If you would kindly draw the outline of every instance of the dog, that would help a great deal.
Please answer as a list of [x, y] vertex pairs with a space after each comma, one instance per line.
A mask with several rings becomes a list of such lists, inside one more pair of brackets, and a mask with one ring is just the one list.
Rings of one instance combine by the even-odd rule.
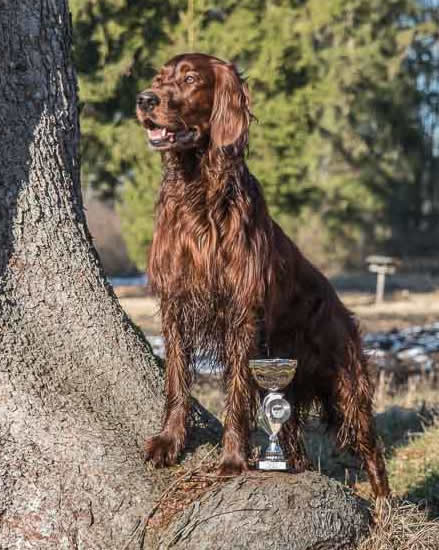
[[338, 446], [351, 448], [364, 461], [375, 496], [387, 496], [389, 489], [383, 457], [377, 444], [372, 411], [373, 389], [357, 323], [324, 275], [308, 261], [269, 215], [260, 185], [245, 163], [251, 119], [249, 90], [234, 65], [212, 56], [191, 52], [174, 57], [160, 70], [149, 88], [137, 96], [136, 115], [146, 132], [150, 148], [161, 153], [164, 172], [156, 212], [156, 226], [150, 250], [148, 272], [153, 289], [159, 294], [166, 353], [166, 409], [162, 432], [146, 441], [146, 456], [157, 466], [174, 465], [184, 446], [195, 352], [200, 349], [207, 350], [212, 360], [223, 366], [226, 397], [223, 448], [219, 469], [220, 475], [235, 475], [247, 470], [249, 428], [254, 415], [256, 392], [248, 367], [250, 358], [267, 357], [297, 358], [298, 364], [296, 376], [286, 391], [293, 413], [281, 430], [280, 438], [291, 468], [300, 472], [308, 466], [300, 436], [301, 424], [312, 406], [319, 406], [324, 420], [336, 431]]

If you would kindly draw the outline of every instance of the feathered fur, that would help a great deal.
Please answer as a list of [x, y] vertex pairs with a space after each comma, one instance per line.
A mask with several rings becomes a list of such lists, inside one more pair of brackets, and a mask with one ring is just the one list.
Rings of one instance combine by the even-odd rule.
[[[320, 405], [324, 419], [335, 428], [340, 446], [349, 446], [364, 459], [375, 495], [386, 495], [389, 491], [382, 455], [376, 443], [372, 412], [372, 387], [356, 321], [340, 301], [328, 280], [309, 262], [269, 216], [260, 185], [247, 168], [244, 157], [251, 118], [248, 90], [233, 65], [202, 54], [190, 54], [177, 57], [166, 65], [151, 89], [160, 101], [153, 111], [138, 109], [138, 117], [145, 126], [166, 125], [175, 120], [182, 120], [185, 128], [194, 128], [195, 139], [190, 147], [169, 143], [162, 154], [164, 173], [156, 214], [156, 225], [149, 261], [149, 274], [153, 287], [160, 296], [162, 317], [167, 356], [167, 404], [163, 431], [146, 443], [147, 456], [158, 465], [174, 463], [184, 444], [195, 351], [202, 349], [223, 366], [227, 393], [223, 456], [220, 467], [223, 473], [238, 473], [246, 468], [248, 432], [255, 401], [255, 390], [248, 368], [248, 358], [260, 356], [298, 358], [297, 375], [286, 393], [295, 412], [280, 434], [292, 467], [299, 471], [307, 465], [300, 439], [300, 426], [312, 404]], [[184, 74], [196, 74], [199, 84], [187, 89]]]

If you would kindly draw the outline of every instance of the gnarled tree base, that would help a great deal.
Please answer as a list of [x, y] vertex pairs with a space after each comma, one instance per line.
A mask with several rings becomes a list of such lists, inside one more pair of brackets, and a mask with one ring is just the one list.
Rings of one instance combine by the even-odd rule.
[[367, 534], [370, 518], [366, 502], [355, 496], [339, 483], [315, 472], [308, 472], [296, 475], [287, 474], [254, 472], [234, 479], [216, 488], [191, 504], [185, 511], [175, 518], [154, 546], [161, 550], [169, 548], [187, 550], [271, 549], [300, 550], [345, 550], [354, 549], [361, 538]]

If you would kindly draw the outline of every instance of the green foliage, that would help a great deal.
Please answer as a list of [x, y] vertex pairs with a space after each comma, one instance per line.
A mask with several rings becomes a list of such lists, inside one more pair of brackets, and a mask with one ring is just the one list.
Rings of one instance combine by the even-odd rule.
[[147, 251], [153, 233], [154, 223], [154, 208], [161, 176], [159, 164], [160, 159], [158, 155], [154, 157], [155, 162], [145, 167], [145, 163], [139, 163], [134, 169], [132, 177], [123, 185], [122, 198], [118, 205], [118, 210], [121, 217], [123, 235], [126, 243], [129, 256], [139, 268], [144, 269], [146, 265]]
[[[132, 258], [143, 267], [145, 246], [151, 238], [153, 204], [160, 178], [157, 156], [146, 150], [143, 134], [133, 119], [135, 93], [147, 84], [155, 68], [177, 53], [194, 49], [234, 61], [248, 78], [253, 101], [253, 110], [259, 122], [253, 124], [249, 165], [262, 184], [272, 213], [305, 248], [321, 264], [326, 257], [333, 263], [357, 263], [365, 252], [382, 246], [395, 253], [412, 253], [419, 243], [412, 235], [423, 233], [424, 252], [428, 252], [425, 236], [438, 228], [439, 192], [433, 176], [438, 164], [433, 142], [437, 139], [437, 119], [431, 113], [437, 112], [437, 55], [432, 55], [438, 9], [434, 0], [425, 0], [424, 10], [416, 0], [299, 0], [194, 0], [192, 11], [190, 1], [158, 0], [146, 3], [132, 0], [72, 0], [75, 28], [75, 55], [80, 78], [83, 140], [83, 180], [104, 195], [119, 194], [125, 236]], [[420, 86], [420, 76], [428, 75], [429, 85]], [[431, 127], [427, 130], [425, 112], [430, 114]]]

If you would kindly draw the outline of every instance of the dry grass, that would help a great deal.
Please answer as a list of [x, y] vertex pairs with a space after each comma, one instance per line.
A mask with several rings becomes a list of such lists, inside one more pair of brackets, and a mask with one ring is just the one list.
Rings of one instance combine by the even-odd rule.
[[431, 404], [439, 402], [439, 397], [438, 386], [433, 373], [429, 374], [422, 374], [409, 377], [406, 384], [401, 387], [395, 387], [395, 382], [392, 374], [386, 375], [383, 370], [379, 376], [376, 384], [375, 395], [375, 410], [378, 414], [392, 407], [398, 407], [417, 410], [422, 407], [424, 403]]
[[394, 493], [402, 496], [429, 509], [431, 515], [439, 517], [439, 424], [425, 430], [423, 434], [416, 436], [407, 444], [396, 448], [388, 461], [388, 470]]
[[[377, 307], [374, 303], [374, 298], [373, 294], [354, 292], [339, 292], [340, 297], [346, 304], [360, 319], [364, 332], [372, 331], [389, 330], [393, 328], [401, 328], [417, 324], [425, 324], [437, 320], [439, 313], [439, 291], [425, 293], [395, 293], [386, 297], [386, 301]], [[128, 315], [148, 334], [157, 334], [160, 330], [160, 317], [158, 313], [158, 302], [156, 298], [145, 295], [145, 287], [130, 287], [129, 291], [122, 287], [117, 287], [115, 292], [122, 298], [121, 302]]]
[[371, 531], [370, 536], [361, 543], [358, 550], [439, 550], [439, 521], [429, 519], [428, 514], [417, 506], [411, 503], [394, 500], [383, 504], [375, 515], [377, 519], [375, 524]]

